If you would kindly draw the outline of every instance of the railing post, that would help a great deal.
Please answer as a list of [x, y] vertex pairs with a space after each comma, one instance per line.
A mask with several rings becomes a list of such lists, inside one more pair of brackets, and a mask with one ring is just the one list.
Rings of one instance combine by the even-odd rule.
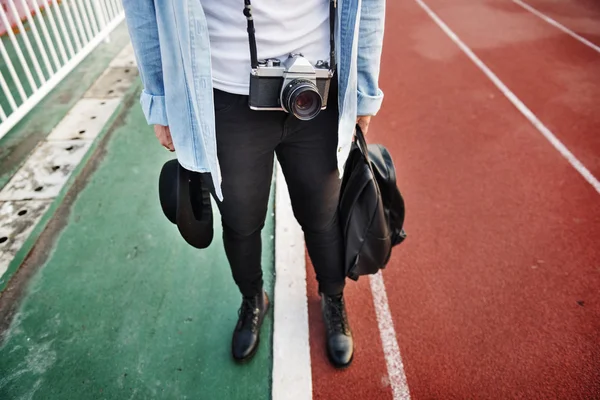
[[[0, 7], [0, 22], [8, 28], [8, 40], [0, 40], [0, 63], [7, 69], [6, 79], [0, 72], [0, 139], [7, 133], [98, 45], [104, 41], [108, 42], [111, 31], [125, 19], [119, 0], [8, 0], [7, 8]], [[15, 22], [18, 32], [11, 29], [11, 22]], [[23, 10], [19, 10], [15, 3], [19, 3]]]
[[[92, 4], [96, 14], [97, 14], [100, 25], [100, 31], [103, 31], [107, 23], [105, 17], [104, 12], [100, 5], [98, 0], [92, 0]], [[110, 35], [107, 35], [105, 39], [105, 43], [109, 43], [110, 41]]]

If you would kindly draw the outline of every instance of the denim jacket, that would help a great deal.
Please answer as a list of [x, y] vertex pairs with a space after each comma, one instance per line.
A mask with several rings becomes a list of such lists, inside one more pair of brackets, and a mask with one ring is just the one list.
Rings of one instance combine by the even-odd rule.
[[[140, 102], [148, 124], [157, 124], [169, 126], [178, 160], [184, 168], [194, 171], [211, 173], [217, 197], [222, 201], [221, 176], [216, 146], [210, 48], [207, 24], [200, 0], [123, 0], [126, 18], [144, 90], [141, 95]], [[338, 168], [341, 175], [351, 147], [357, 116], [376, 114], [381, 105], [383, 94], [378, 85], [380, 63], [384, 26], [385, 0], [338, 0], [336, 23], [336, 51], [338, 86], [339, 123]], [[243, 0], [223, 0], [228, 1], [239, 1], [241, 13], [243, 8]]]

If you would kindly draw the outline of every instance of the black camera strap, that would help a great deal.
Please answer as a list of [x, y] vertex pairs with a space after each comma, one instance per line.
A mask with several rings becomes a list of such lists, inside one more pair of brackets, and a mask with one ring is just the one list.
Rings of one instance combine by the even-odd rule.
[[[252, 12], [251, 0], [244, 0], [245, 7], [243, 12], [247, 20], [247, 29], [249, 41], [251, 61], [251, 67], [254, 69], [258, 68], [258, 59], [254, 23]], [[335, 23], [337, 0], [330, 0], [330, 57], [329, 66], [330, 70], [334, 70], [336, 66], [335, 53]]]
[[330, 67], [331, 72], [336, 69], [335, 46], [335, 30], [336, 12], [337, 0], [330, 0]]

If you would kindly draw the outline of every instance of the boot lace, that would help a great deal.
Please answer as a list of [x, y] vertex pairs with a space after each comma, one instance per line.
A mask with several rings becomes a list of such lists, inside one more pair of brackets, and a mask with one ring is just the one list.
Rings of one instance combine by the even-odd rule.
[[343, 297], [339, 296], [331, 297], [327, 296], [327, 307], [329, 319], [329, 328], [334, 332], [347, 334], [349, 325], [348, 322]]
[[249, 298], [244, 298], [241, 306], [238, 313], [239, 320], [241, 324], [240, 329], [250, 329], [253, 333], [257, 331], [259, 317], [260, 315], [260, 310], [258, 306], [258, 297], [251, 297]]

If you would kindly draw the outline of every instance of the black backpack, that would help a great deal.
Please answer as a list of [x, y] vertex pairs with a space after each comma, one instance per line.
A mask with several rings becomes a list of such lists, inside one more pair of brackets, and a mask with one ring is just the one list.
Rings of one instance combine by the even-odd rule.
[[396, 184], [396, 174], [392, 158], [384, 146], [375, 144], [367, 145], [363, 133], [357, 125], [356, 138], [345, 166], [340, 195], [339, 213], [345, 242], [345, 271], [347, 277], [356, 280], [362, 275], [374, 274], [386, 266], [390, 258], [393, 247], [401, 243], [407, 237], [403, 227], [405, 215], [405, 207], [403, 198]]

